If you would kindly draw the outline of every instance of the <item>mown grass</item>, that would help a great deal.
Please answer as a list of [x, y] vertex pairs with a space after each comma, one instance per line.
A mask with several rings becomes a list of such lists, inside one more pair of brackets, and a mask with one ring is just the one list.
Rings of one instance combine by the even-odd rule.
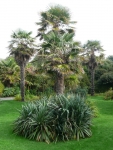
[[41, 142], [31, 141], [20, 136], [16, 136], [16, 135], [12, 133], [13, 128], [12, 124], [19, 114], [17, 110], [17, 109], [21, 109], [21, 107], [23, 103], [15, 101], [1, 101], [0, 104], [0, 150], [45, 150], [92, 150], [112, 150], [113, 148], [113, 101], [106, 101], [102, 99], [104, 98], [97, 96], [92, 97], [88, 98], [95, 103], [99, 110], [99, 116], [93, 120], [92, 133], [92, 137], [84, 139], [82, 139], [79, 141], [75, 141], [59, 142], [56, 144], [52, 143], [48, 145], [48, 144]]

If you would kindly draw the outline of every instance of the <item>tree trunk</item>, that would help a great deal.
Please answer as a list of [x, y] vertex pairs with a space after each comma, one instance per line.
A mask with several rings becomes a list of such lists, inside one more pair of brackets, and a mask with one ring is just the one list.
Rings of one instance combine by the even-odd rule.
[[93, 96], [95, 92], [95, 88], [94, 81], [95, 70], [93, 69], [91, 69], [91, 88], [90, 86], [91, 92], [91, 96]]
[[63, 94], [64, 92], [64, 75], [61, 73], [57, 72], [56, 75], [56, 79], [55, 88], [55, 92], [58, 94]]
[[20, 69], [20, 84], [21, 96], [21, 100], [24, 101], [25, 95], [25, 68], [24, 64], [21, 64]]

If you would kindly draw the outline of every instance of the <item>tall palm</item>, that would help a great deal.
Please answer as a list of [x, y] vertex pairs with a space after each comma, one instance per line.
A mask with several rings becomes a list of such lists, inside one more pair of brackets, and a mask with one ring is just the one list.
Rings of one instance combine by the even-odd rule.
[[35, 51], [35, 47], [34, 42], [35, 39], [31, 37], [31, 33], [33, 32], [27, 32], [22, 30], [18, 30], [18, 31], [13, 33], [11, 36], [12, 40], [11, 39], [9, 47], [10, 53], [10, 55], [13, 55], [17, 64], [20, 66], [20, 77], [21, 81], [20, 79], [21, 96], [22, 101], [24, 101], [25, 89], [25, 67], [27, 63], [33, 55]]
[[62, 34], [66, 32], [67, 32], [71, 33], [74, 32], [74, 28], [69, 26], [70, 24], [71, 23], [76, 23], [75, 21], [71, 22], [70, 20], [70, 14], [69, 9], [60, 5], [56, 5], [54, 6], [50, 6], [50, 8], [46, 11], [40, 13], [40, 21], [41, 22], [35, 23], [40, 26], [38, 30], [38, 35], [36, 36], [40, 36], [40, 40], [41, 39], [43, 38], [43, 34], [46, 33], [47, 33], [52, 30], [53, 31], [60, 32], [58, 33]]
[[[99, 61], [101, 61], [101, 60], [103, 57], [103, 53], [102, 52], [104, 51], [99, 41], [90, 41], [88, 40], [86, 44], [85, 43], [84, 47], [86, 51], [87, 57], [88, 55], [88, 60], [87, 64], [89, 68], [90, 72], [91, 76], [90, 74], [91, 78], [90, 83], [91, 96], [93, 96], [95, 92], [95, 86], [94, 82], [95, 78], [95, 70], [97, 66]], [[96, 56], [95, 52], [98, 52], [99, 54], [96, 58]]]
[[53, 71], [56, 75], [55, 90], [56, 93], [59, 94], [63, 94], [64, 90], [64, 76], [67, 75], [76, 73], [80, 71], [80, 70], [83, 71], [81, 66], [80, 63], [80, 58], [79, 53], [81, 52], [81, 48], [77, 45], [79, 45], [79, 42], [73, 42], [73, 39], [74, 33], [66, 33], [62, 35], [52, 31], [47, 34], [43, 35], [44, 41], [41, 46], [42, 54], [40, 53], [41, 54], [37, 57], [41, 57], [45, 58], [45, 66], [44, 64], [45, 69]]
[[[47, 59], [45, 60], [48, 60], [48, 64], [47, 61], [43, 61], [43, 63], [46, 62], [47, 69], [52, 71], [55, 72], [56, 76], [56, 84], [55, 89], [56, 93], [61, 94], [63, 93], [64, 89], [64, 75], [72, 72], [73, 68], [75, 67], [74, 64], [72, 66], [72, 62], [76, 62], [77, 58], [76, 59], [72, 58], [75, 56], [71, 55], [71, 52], [77, 56], [78, 53], [77, 49], [75, 53], [75, 42], [72, 42], [73, 38], [75, 32], [73, 27], [69, 27], [71, 23], [77, 23], [73, 21], [73, 22], [70, 21], [71, 16], [69, 10], [67, 8], [60, 5], [56, 5], [52, 6], [46, 11], [40, 13], [40, 18], [41, 16], [40, 22], [37, 23], [38, 26], [39, 24], [38, 35], [36, 36], [40, 36], [40, 39], [44, 39], [44, 41], [42, 45], [41, 44], [42, 47], [45, 51], [44, 56], [46, 53], [47, 57], [45, 56], [42, 57]], [[69, 64], [71, 61], [71, 65]]]

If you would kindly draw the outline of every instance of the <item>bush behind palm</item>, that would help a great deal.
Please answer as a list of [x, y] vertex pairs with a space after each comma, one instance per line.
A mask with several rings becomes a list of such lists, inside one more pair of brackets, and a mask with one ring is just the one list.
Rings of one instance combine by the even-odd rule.
[[3, 94], [4, 86], [2, 82], [0, 80], [0, 96]]
[[107, 100], [113, 100], [113, 89], [111, 87], [109, 90], [104, 93], [104, 99]]
[[20, 91], [19, 87], [8, 87], [4, 88], [4, 90], [2, 96], [5, 97], [14, 96], [20, 93]]

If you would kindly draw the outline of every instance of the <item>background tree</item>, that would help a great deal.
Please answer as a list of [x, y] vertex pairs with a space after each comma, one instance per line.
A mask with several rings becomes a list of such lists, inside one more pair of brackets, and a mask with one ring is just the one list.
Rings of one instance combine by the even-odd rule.
[[113, 61], [113, 55], [111, 55], [107, 57], [107, 59]]
[[[99, 62], [99, 64], [101, 59], [102, 61], [103, 55], [102, 51], [103, 52], [102, 46], [101, 46], [99, 41], [90, 41], [88, 40], [86, 44], [83, 45], [85, 46], [83, 46], [86, 52], [88, 60], [87, 63], [86, 63], [89, 69], [90, 73], [90, 79], [91, 77], [90, 82], [91, 82], [90, 85], [91, 96], [93, 96], [95, 92], [95, 85], [94, 81], [95, 77], [95, 70], [98, 64], [98, 62]], [[96, 57], [96, 53], [97, 51], [99, 55], [97, 56], [99, 57]], [[99, 61], [97, 61], [98, 59]]]
[[100, 65], [99, 63], [98, 68], [96, 68], [95, 72], [96, 86], [96, 92], [104, 92], [108, 90], [112, 87], [113, 89], [113, 76], [112, 78], [113, 72], [113, 62], [111, 58], [109, 60], [109, 57], [105, 59], [104, 60]]
[[22, 30], [18, 30], [18, 31], [13, 33], [11, 36], [12, 40], [11, 39], [9, 47], [10, 53], [10, 55], [13, 55], [17, 64], [20, 66], [20, 80], [21, 78], [20, 82], [21, 94], [22, 101], [24, 101], [25, 89], [25, 67], [27, 63], [33, 55], [35, 51], [36, 47], [34, 44], [34, 41], [35, 39], [31, 37], [31, 33], [33, 32], [27, 32]]
[[15, 83], [19, 83], [20, 78], [19, 77], [19, 71], [20, 71], [18, 66], [15, 61], [13, 57], [9, 57], [5, 59], [0, 61], [0, 79], [6, 88], [7, 87], [11, 87], [15, 85]]

